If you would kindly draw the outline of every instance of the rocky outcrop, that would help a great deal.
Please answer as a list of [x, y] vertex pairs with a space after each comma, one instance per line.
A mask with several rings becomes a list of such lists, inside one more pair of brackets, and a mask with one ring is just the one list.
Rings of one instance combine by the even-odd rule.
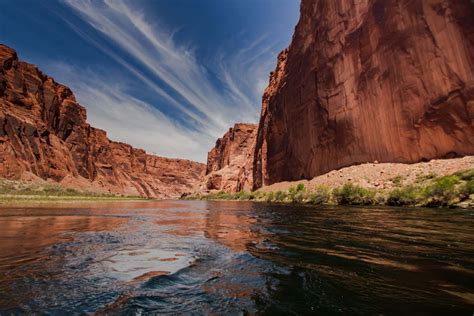
[[221, 190], [229, 192], [237, 192], [244, 188], [244, 184], [240, 184], [239, 180], [242, 168], [250, 156], [253, 157], [252, 153], [257, 127], [255, 124], [238, 123], [226, 133], [223, 137], [218, 139], [214, 148], [208, 154], [206, 174], [201, 186], [201, 190]]
[[176, 197], [192, 191], [204, 173], [205, 165], [187, 160], [172, 159], [149, 155], [143, 150], [134, 148], [129, 145], [109, 140], [105, 131], [90, 126], [86, 120], [86, 109], [76, 102], [74, 95], [68, 87], [57, 83], [51, 78], [45, 75], [33, 65], [18, 60], [16, 51], [0, 44], [0, 177], [11, 179], [30, 179], [55, 181], [69, 187], [94, 191], [110, 192], [118, 194], [165, 198]]
[[438, 158], [456, 157], [474, 153], [474, 4], [468, 0], [451, 1], [447, 0], [333, 0], [303, 0], [301, 4], [301, 16], [290, 47], [279, 55], [276, 71], [272, 73], [269, 85], [265, 92], [251, 172], [254, 177], [243, 177], [255, 187], [287, 180], [309, 179], [332, 170], [355, 164], [375, 161], [411, 163]]

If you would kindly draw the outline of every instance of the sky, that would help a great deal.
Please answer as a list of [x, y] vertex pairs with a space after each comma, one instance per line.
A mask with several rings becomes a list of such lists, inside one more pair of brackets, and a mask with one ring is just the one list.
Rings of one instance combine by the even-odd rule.
[[106, 130], [112, 140], [124, 142], [162, 156], [183, 158], [206, 162], [207, 153], [221, 136], [236, 122], [258, 122], [261, 105], [261, 96], [268, 82], [269, 74], [275, 67], [277, 54], [289, 45], [299, 14], [299, 0], [0, 0], [0, 42], [16, 49], [20, 59], [37, 65], [42, 71], [73, 90], [79, 103], [86, 107], [90, 125]]

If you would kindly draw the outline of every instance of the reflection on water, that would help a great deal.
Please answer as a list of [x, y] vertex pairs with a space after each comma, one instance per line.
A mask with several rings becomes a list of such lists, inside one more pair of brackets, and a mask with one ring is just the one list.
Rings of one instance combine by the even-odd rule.
[[0, 209], [0, 314], [46, 312], [54, 314], [77, 313], [135, 314], [144, 312], [169, 313], [187, 313], [191, 312], [225, 314], [257, 313], [261, 314], [420, 313], [471, 313], [474, 309], [474, 211], [341, 208], [317, 208], [258, 204], [246, 202], [163, 201], [153, 202], [66, 205]]

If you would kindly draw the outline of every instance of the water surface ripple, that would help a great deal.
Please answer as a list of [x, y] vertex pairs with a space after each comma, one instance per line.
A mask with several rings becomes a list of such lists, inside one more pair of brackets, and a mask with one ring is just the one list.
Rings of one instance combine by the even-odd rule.
[[0, 314], [43, 313], [47, 314], [84, 313], [137, 315], [142, 314], [310, 314], [472, 314], [474, 307], [474, 210], [387, 209], [345, 208], [338, 207], [316, 208], [287, 205], [271, 205], [246, 202], [164, 201], [158, 202], [75, 204], [21, 208], [3, 207], [0, 211]]

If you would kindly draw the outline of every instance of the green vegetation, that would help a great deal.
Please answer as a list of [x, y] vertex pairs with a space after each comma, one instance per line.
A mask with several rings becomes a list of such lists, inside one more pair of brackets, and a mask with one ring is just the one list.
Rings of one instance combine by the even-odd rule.
[[460, 188], [460, 192], [464, 198], [468, 198], [470, 196], [468, 195], [474, 194], [474, 180], [469, 180]]
[[432, 183], [423, 189], [423, 195], [425, 199], [423, 203], [427, 206], [436, 207], [448, 207], [453, 205], [455, 201], [459, 194], [457, 186], [460, 182], [459, 176], [454, 175], [446, 176], [434, 179]]
[[430, 174], [421, 174], [417, 175], [415, 183], [421, 183], [426, 181], [429, 180], [436, 178], [436, 174], [432, 173], [428, 173]]
[[392, 183], [396, 186], [400, 186], [402, 185], [403, 177], [401, 176], [397, 176], [391, 179]]
[[288, 199], [289, 197], [290, 202], [295, 203], [303, 203], [306, 199], [307, 198], [306, 189], [304, 185], [305, 184], [300, 183], [295, 187], [290, 187], [289, 192]]
[[415, 186], [408, 186], [395, 189], [389, 193], [386, 204], [398, 206], [404, 205], [434, 207], [454, 207], [458, 205], [462, 202], [470, 199], [470, 195], [474, 194], [474, 180], [470, 180], [474, 177], [474, 169], [471, 169], [459, 172], [452, 175], [440, 177], [430, 177], [431, 180], [428, 184]]
[[331, 198], [331, 191], [329, 187], [322, 185], [320, 185], [308, 194], [308, 202], [315, 205], [319, 205], [328, 204]]
[[289, 194], [285, 192], [281, 191], [277, 191], [275, 194], [274, 200], [270, 201], [273, 202], [284, 202]]
[[61, 187], [60, 185], [54, 184], [39, 184], [7, 180], [0, 180], [0, 203], [22, 201], [37, 201], [80, 200], [131, 200], [143, 199], [145, 198], [134, 196], [120, 196], [109, 193], [83, 192], [74, 189]]
[[339, 205], [371, 205], [376, 204], [376, 198], [375, 200], [376, 191], [374, 190], [364, 188], [360, 186], [354, 185], [351, 183], [346, 183], [343, 187], [335, 189], [333, 192], [333, 196]]
[[416, 187], [410, 185], [402, 188], [397, 188], [388, 193], [387, 204], [393, 206], [397, 206], [416, 205], [420, 202], [422, 198], [420, 189]]
[[470, 181], [470, 180], [474, 180], [474, 169], [466, 169], [468, 170], [459, 171], [453, 174], [456, 176], [461, 180]]
[[352, 183], [347, 183], [340, 187], [336, 188], [320, 185], [313, 188], [308, 188], [302, 183], [291, 187], [286, 191], [267, 192], [260, 190], [253, 192], [247, 192], [243, 191], [235, 193], [219, 192], [206, 195], [196, 195], [188, 197], [188, 199], [231, 200], [249, 200], [273, 203], [291, 203], [321, 205], [379, 205], [402, 206], [445, 207], [453, 207], [464, 205], [471, 208], [474, 203], [474, 169], [469, 169], [447, 176], [438, 177], [432, 174], [418, 176], [414, 184], [402, 185], [403, 177], [396, 177], [390, 180], [396, 186], [391, 190], [378, 190], [366, 188]]

